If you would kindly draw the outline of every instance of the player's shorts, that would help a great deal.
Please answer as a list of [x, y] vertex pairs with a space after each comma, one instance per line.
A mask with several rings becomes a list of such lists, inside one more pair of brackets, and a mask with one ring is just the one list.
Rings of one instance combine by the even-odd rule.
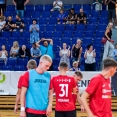
[[48, 117], [44, 114], [38, 114], [26, 113], [26, 117]]
[[56, 111], [55, 109], [55, 117], [76, 117], [76, 110], [70, 111]]

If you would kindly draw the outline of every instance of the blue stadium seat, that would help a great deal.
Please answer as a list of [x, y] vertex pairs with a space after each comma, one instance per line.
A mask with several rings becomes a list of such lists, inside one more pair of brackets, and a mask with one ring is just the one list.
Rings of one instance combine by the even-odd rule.
[[61, 38], [63, 36], [63, 32], [61, 31], [54, 31], [53, 33], [53, 37], [60, 37]]
[[79, 24], [77, 25], [76, 26], [76, 30], [85, 30], [85, 25]]
[[27, 18], [23, 18], [24, 22], [24, 24], [29, 24], [29, 19]]
[[46, 25], [42, 24], [40, 24], [39, 27], [40, 27], [40, 31], [45, 31], [45, 29]]
[[75, 11], [79, 11], [81, 8], [81, 4], [74, 4], [73, 7], [75, 10]]
[[8, 65], [12, 65], [13, 66], [17, 65], [17, 58], [8, 58]]
[[104, 17], [108, 17], [108, 11], [106, 10], [101, 10], [101, 16]]
[[42, 18], [49, 18], [50, 16], [50, 11], [43, 11], [42, 14]]
[[10, 37], [9, 36], [8, 41], [13, 41], [11, 42], [15, 41], [18, 41], [20, 39], [16, 37]]
[[12, 13], [12, 11], [7, 11], [5, 12], [4, 13], [5, 18], [6, 17], [14, 15]]
[[106, 17], [100, 17], [99, 20], [99, 24], [108, 24], [108, 18]]
[[94, 37], [94, 31], [85, 31], [85, 37]]
[[83, 44], [91, 44], [92, 42], [92, 38], [84, 38], [83, 40]]
[[[7, 41], [7, 38], [3, 37], [0, 37], [0, 45], [2, 45], [2, 44], [6, 45]], [[0, 47], [1, 47], [2, 46], [0, 46]]]
[[44, 37], [43, 36], [43, 31], [40, 30], [39, 33], [40, 38]]
[[95, 37], [102, 38], [104, 35], [104, 31], [96, 31]]
[[91, 4], [83, 4], [83, 10], [86, 11], [91, 11]]
[[97, 29], [100, 30], [106, 30], [106, 26], [108, 25], [104, 24], [106, 25], [102, 24], [98, 24], [98, 25]]
[[84, 33], [83, 31], [75, 31], [74, 33], [74, 37], [83, 37]]
[[91, 13], [91, 17], [98, 17], [99, 15], [99, 11], [92, 10]]
[[12, 71], [13, 67], [12, 69], [12, 65], [4, 65], [6, 66], [2, 66], [2, 70], [7, 71]]
[[2, 37], [10, 37], [11, 36], [11, 32], [2, 32]]
[[48, 23], [51, 24], [56, 24], [57, 23], [57, 19], [55, 18], [49, 18]]
[[55, 25], [47, 24], [46, 27], [46, 31], [54, 31], [55, 29]]
[[64, 37], [67, 37], [72, 38], [73, 34], [73, 31], [64, 31]]
[[45, 32], [44, 30], [43, 35], [43, 37], [46, 38], [52, 38], [52, 31], [47, 31]]
[[[60, 59], [58, 59], [58, 57], [56, 57], [56, 59], [53, 59], [53, 63], [55, 66], [59, 66]], [[57, 53], [58, 55], [57, 56], [59, 56], [59, 53]], [[60, 58], [60, 57], [59, 58]]]
[[[56, 51], [55, 54], [55, 58], [56, 58], [60, 60], [59, 51]], [[58, 63], [55, 63], [53, 62], [54, 65], [59, 65], [59, 61]], [[58, 61], [58, 60], [57, 59], [57, 61]]]
[[7, 51], [10, 52], [12, 45], [13, 47], [13, 41], [12, 43], [8, 43], [6, 46]]
[[65, 29], [65, 25], [63, 25], [57, 24], [56, 27], [56, 31], [64, 31]]
[[32, 12], [30, 11], [25, 11], [24, 13], [24, 17], [27, 18], [29, 18], [30, 20]]
[[51, 17], [54, 18], [56, 18], [58, 16], [59, 12], [60, 11], [55, 11], [51, 13]]
[[35, 7], [35, 11], [37, 11], [42, 12], [43, 10], [43, 5], [41, 4], [36, 4]]
[[30, 25], [28, 24], [26, 25], [25, 26], [25, 30], [28, 31], [29, 31]]
[[64, 9], [67, 10], [71, 9], [72, 7], [72, 5], [70, 4], [64, 4]]
[[91, 24], [87, 25], [87, 30], [91, 30], [95, 31], [96, 27], [96, 25], [92, 25]]
[[28, 59], [19, 58], [18, 61], [18, 65], [24, 65], [26, 68], [27, 65]]
[[8, 5], [7, 7], [7, 11], [15, 11], [15, 6], [13, 5]]
[[[15, 18], [17, 14], [17, 13], [18, 12], [14, 11], [12, 13], [13, 18], [17, 19]], [[13, 21], [14, 21], [14, 20], [13, 19]]]
[[98, 18], [96, 17], [90, 17], [89, 19], [89, 23], [93, 23], [91, 24], [95, 23], [95, 24], [98, 22]]
[[45, 18], [40, 18], [39, 20], [39, 24], [47, 24], [47, 19]]
[[53, 7], [53, 5], [51, 4], [46, 4], [45, 7], [45, 11], [50, 11]]
[[40, 18], [40, 12], [37, 11], [32, 14], [32, 18]]
[[25, 6], [25, 10], [28, 11], [34, 11], [34, 5], [30, 4], [29, 4]]
[[21, 35], [22, 34], [18, 31], [14, 32], [12, 32], [12, 37], [20, 37]]
[[81, 71], [85, 71], [84, 65], [80, 65], [80, 67]]
[[66, 25], [66, 31], [74, 31], [75, 29], [75, 25], [67, 24]]
[[71, 43], [71, 38], [67, 37], [63, 37], [61, 40], [61, 43], [66, 43], [68, 45], [72, 44]]
[[0, 66], [4, 66], [5, 64], [4, 60], [2, 58], [0, 61]]
[[22, 65], [17, 65], [15, 66], [14, 67], [14, 71], [24, 71], [25, 69], [26, 68]]
[[29, 31], [23, 31], [22, 33], [22, 37], [25, 37], [29, 38], [30, 36], [30, 35]]

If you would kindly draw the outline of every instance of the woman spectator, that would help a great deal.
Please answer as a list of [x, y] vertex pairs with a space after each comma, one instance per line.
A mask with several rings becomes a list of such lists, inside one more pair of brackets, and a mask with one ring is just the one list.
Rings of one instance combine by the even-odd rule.
[[79, 62], [75, 61], [73, 63], [73, 68], [70, 68], [69, 71], [78, 71], [79, 70], [80, 72], [80, 68], [78, 67], [78, 63]]
[[109, 23], [106, 29], [104, 37], [107, 41], [106, 42], [104, 45], [104, 49], [103, 60], [107, 58], [107, 57], [111, 57], [112, 55], [113, 50], [114, 50], [113, 40], [111, 39], [112, 33], [112, 31], [113, 23]]
[[76, 45], [75, 43], [72, 47], [71, 53], [71, 57], [73, 62], [75, 61], [80, 62], [81, 60], [82, 49], [81, 45], [82, 41], [79, 39], [78, 38]]
[[87, 51], [86, 49], [84, 56], [85, 60], [85, 71], [95, 71], [95, 61], [96, 63], [95, 56], [96, 58], [95, 48], [93, 51], [93, 47], [90, 43], [87, 47]]
[[15, 24], [12, 20], [12, 17], [10, 16], [8, 16], [4, 30], [6, 31], [10, 31], [10, 32], [14, 30]]
[[15, 41], [14, 40], [13, 45], [11, 48], [10, 53], [10, 57], [14, 57], [12, 58], [18, 57], [19, 53], [19, 45], [17, 41]]
[[30, 54], [30, 50], [24, 45], [21, 46], [23, 47], [19, 49], [19, 57], [22, 58], [28, 58], [29, 60]]
[[6, 45], [2, 45], [1, 49], [2, 47], [2, 50], [0, 52], [0, 59], [3, 59], [6, 65], [7, 61], [8, 53], [5, 46]]
[[70, 24], [75, 24], [77, 19], [77, 14], [75, 12], [74, 8], [72, 8], [71, 7], [70, 12], [67, 19], [68, 20], [67, 23]]
[[0, 19], [0, 31], [4, 31], [3, 30], [5, 26], [6, 22], [4, 19], [4, 16], [1, 16]]
[[39, 25], [38, 25], [36, 20], [34, 19], [33, 18], [32, 25], [31, 23], [29, 31], [30, 33], [30, 42], [31, 44], [39, 41], [39, 29], [40, 31]]
[[60, 59], [60, 64], [62, 62], [66, 62], [68, 65], [69, 70], [70, 68], [70, 59], [69, 61], [70, 53], [70, 47], [69, 45], [67, 50], [67, 46], [66, 43], [63, 43], [63, 49], [60, 48], [62, 47], [59, 47], [60, 51], [59, 50], [59, 54], [61, 58]]

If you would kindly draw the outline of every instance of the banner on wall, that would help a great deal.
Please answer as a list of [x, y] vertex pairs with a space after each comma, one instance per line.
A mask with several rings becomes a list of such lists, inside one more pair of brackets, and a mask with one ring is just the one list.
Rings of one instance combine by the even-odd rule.
[[9, 95], [10, 93], [10, 89], [9, 91], [10, 85], [10, 71], [0, 71], [0, 95]]

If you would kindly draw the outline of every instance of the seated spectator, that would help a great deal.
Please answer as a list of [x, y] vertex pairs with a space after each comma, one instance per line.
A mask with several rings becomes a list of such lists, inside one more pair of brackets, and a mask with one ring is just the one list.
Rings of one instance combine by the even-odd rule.
[[115, 45], [115, 49], [113, 50], [112, 54], [113, 60], [114, 58], [117, 62], [117, 42]]
[[86, 49], [84, 56], [85, 60], [85, 71], [95, 71], [95, 61], [96, 63], [95, 56], [96, 58], [95, 48], [93, 51], [93, 47], [90, 43], [87, 47], [87, 51]]
[[4, 30], [6, 31], [10, 31], [10, 32], [14, 30], [15, 24], [12, 20], [12, 17], [10, 16], [8, 16]]
[[24, 22], [20, 17], [19, 15], [16, 15], [15, 28], [16, 32], [17, 31], [23, 32], [24, 28], [25, 27]]
[[40, 50], [36, 45], [36, 43], [34, 43], [33, 42], [32, 47], [30, 50], [31, 56], [33, 59], [38, 58], [42, 57], [41, 56], [41, 54]]
[[21, 46], [23, 47], [19, 49], [19, 57], [22, 58], [29, 58], [30, 56], [30, 50], [24, 45]]
[[80, 13], [78, 14], [77, 15], [77, 24], [83, 23], [86, 24], [86, 19], [87, 17], [83, 10], [84, 9], [80, 9]]
[[70, 68], [69, 71], [79, 71], [77, 70], [81, 71], [79, 67], [78, 68], [78, 63], [79, 62], [75, 61], [73, 63], [73, 68]]
[[63, 8], [62, 10], [61, 8], [60, 13], [57, 17], [58, 24], [65, 24], [67, 19], [66, 14], [65, 15]]
[[3, 31], [5, 26], [6, 22], [3, 15], [2, 17], [1, 15], [0, 20], [0, 31]]
[[62, 50], [60, 46], [59, 49], [60, 49], [59, 54], [61, 58], [60, 59], [60, 64], [62, 62], [66, 62], [68, 65], [69, 70], [70, 68], [70, 47], [69, 45], [67, 50], [67, 44], [65, 43], [63, 43], [63, 48]]
[[19, 45], [17, 41], [14, 41], [13, 44], [13, 46], [11, 47], [10, 54], [11, 59], [13, 57], [14, 58], [18, 57], [19, 53]]
[[1, 49], [2, 47], [2, 50], [0, 52], [0, 59], [3, 59], [6, 65], [8, 54], [8, 53], [6, 49], [5, 45], [2, 45]]
[[77, 14], [75, 12], [74, 8], [71, 8], [67, 19], [67, 21], [68, 19], [67, 24], [75, 24], [77, 19]]
[[51, 12], [56, 11], [60, 11], [63, 6], [63, 2], [60, 0], [55, 0], [53, 3], [53, 9], [51, 9]]
[[40, 29], [38, 24], [37, 23], [36, 19], [33, 19], [32, 24], [31, 24], [29, 29], [30, 35], [30, 42], [31, 44], [39, 41], [39, 31]]

